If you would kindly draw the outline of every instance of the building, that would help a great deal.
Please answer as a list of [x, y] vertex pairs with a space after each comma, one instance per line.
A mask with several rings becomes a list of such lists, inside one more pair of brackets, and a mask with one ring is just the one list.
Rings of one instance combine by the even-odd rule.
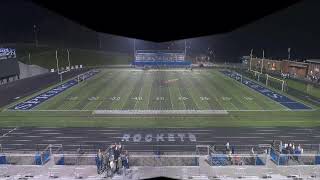
[[305, 61], [305, 62], [309, 64], [308, 70], [307, 74], [310, 76], [315, 76], [319, 78], [320, 78], [320, 59], [309, 59]]

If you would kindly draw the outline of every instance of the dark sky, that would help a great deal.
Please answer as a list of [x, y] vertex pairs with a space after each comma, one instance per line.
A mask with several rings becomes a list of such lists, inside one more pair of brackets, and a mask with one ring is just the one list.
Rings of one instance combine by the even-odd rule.
[[[242, 27], [230, 33], [193, 39], [188, 41], [191, 45], [191, 50], [199, 52], [203, 51], [209, 47], [213, 48], [217, 57], [223, 58], [229, 60], [236, 60], [241, 56], [249, 54], [250, 49], [254, 48], [254, 54], [258, 56], [262, 56], [262, 49], [265, 49], [265, 53], [266, 57], [284, 58], [287, 57], [287, 48], [290, 47], [293, 58], [320, 58], [320, 9], [320, 1], [316, 0], [306, 0], [283, 10], [275, 13], [246, 26]], [[1, 0], [0, 13], [2, 19], [0, 29], [0, 43], [15, 42], [33, 42], [33, 24], [37, 24], [39, 28], [39, 41], [43, 43], [67, 47], [92, 48], [98, 48], [98, 33], [75, 23], [56, 14], [31, 3], [20, 0]], [[132, 40], [127, 38], [104, 34], [102, 36], [102, 45], [104, 49], [128, 52], [132, 51]], [[147, 43], [140, 41], [141, 47]]]

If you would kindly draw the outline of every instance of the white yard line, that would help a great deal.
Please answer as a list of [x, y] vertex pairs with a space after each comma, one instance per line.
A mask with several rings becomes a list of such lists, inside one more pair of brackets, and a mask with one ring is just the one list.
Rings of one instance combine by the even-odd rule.
[[[139, 79], [132, 85], [130, 93], [126, 93], [128, 94], [127, 98], [122, 101], [125, 102], [121, 105], [120, 109], [122, 110], [128, 100], [131, 100], [129, 99], [133, 97], [130, 97], [130, 96], [134, 90], [136, 85], [139, 81], [141, 79]], [[124, 92], [120, 90], [120, 94], [125, 94], [121, 92]], [[135, 104], [135, 106], [137, 102], [136, 100]], [[141, 88], [140, 86], [140, 90], [141, 92]], [[140, 92], [139, 93], [140, 95]]]
[[[145, 86], [143, 84], [140, 88], [138, 97], [141, 97], [141, 93], [143, 88], [141, 88]], [[138, 103], [138, 99], [137, 101], [136, 99], [135, 104], [133, 108], [134, 109], [136, 109], [136, 104]], [[145, 78], [144, 74], [142, 75], [143, 77], [143, 81], [144, 83]], [[145, 99], [141, 100], [144, 101], [144, 100]]]

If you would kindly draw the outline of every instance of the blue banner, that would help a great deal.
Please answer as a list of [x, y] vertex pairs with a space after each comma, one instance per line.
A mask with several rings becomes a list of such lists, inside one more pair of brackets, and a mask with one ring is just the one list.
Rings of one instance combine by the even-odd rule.
[[[271, 99], [292, 110], [305, 110], [312, 109], [312, 108], [303, 104], [299, 102], [297, 102], [285, 96], [267, 88], [255, 82], [245, 78], [242, 78], [242, 84], [246, 85], [246, 86]], [[241, 76], [236, 73], [228, 72], [230, 71], [221, 71], [221, 73], [238, 81], [240, 81], [241, 77]]]
[[[14, 106], [9, 108], [9, 109], [16, 110], [29, 110], [35, 107], [53, 97], [61, 93], [77, 84], [78, 84], [78, 82], [77, 78], [74, 78], [70, 80], [47, 91], [29, 99]], [[83, 78], [82, 76], [81, 79], [85, 80], [93, 76], [99, 72], [100, 71], [90, 71], [83, 74]]]

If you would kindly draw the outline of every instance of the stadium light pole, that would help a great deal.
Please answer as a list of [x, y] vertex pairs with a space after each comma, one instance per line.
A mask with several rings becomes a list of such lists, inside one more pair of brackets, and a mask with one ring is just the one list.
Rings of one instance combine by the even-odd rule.
[[251, 72], [252, 68], [252, 59], [253, 53], [253, 49], [251, 49], [250, 56], [250, 60], [249, 69]]
[[38, 43], [37, 32], [37, 27], [34, 23], [33, 27], [34, 31], [34, 35], [35, 41], [34, 39], [35, 43], [35, 47], [38, 47]]
[[187, 45], [186, 39], [184, 43], [185, 47], [184, 50], [185, 48], [185, 58], [187, 54], [187, 47], [186, 43]]
[[288, 48], [288, 59], [290, 62], [290, 58], [291, 48]]
[[62, 73], [60, 73], [59, 68], [58, 57], [57, 52], [58, 52], [56, 49], [56, 58], [57, 68], [57, 72], [59, 76], [60, 74], [60, 82], [62, 82]]
[[31, 55], [29, 51], [28, 57], [29, 61], [29, 65], [31, 65]]
[[68, 70], [69, 72], [71, 68], [70, 57], [70, 52], [68, 48], [67, 50], [67, 57], [69, 65], [69, 70]]
[[263, 68], [264, 56], [264, 48], [263, 50], [263, 54], [261, 66], [261, 75], [262, 73]]
[[136, 56], [136, 40], [134, 38], [133, 45], [133, 52], [134, 50], [133, 56], [134, 54], [134, 60]]

